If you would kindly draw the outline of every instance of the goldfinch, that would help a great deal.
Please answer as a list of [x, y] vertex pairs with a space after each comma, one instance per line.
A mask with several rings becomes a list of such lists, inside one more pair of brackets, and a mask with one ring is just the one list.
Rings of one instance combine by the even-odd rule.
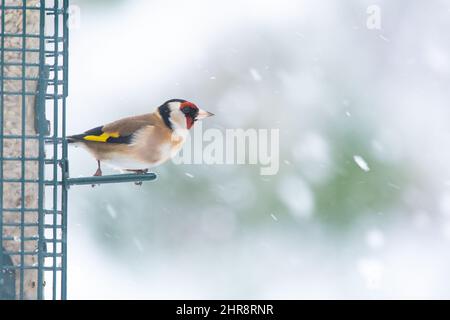
[[194, 103], [181, 99], [171, 99], [159, 106], [154, 112], [137, 116], [127, 117], [105, 125], [97, 127], [80, 134], [67, 137], [67, 142], [85, 147], [96, 158], [98, 167], [94, 176], [102, 176], [101, 164], [102, 162], [116, 169], [127, 172], [146, 173], [149, 168], [159, 165], [171, 158], [181, 149], [184, 143], [189, 129], [191, 129], [196, 121], [212, 116], [213, 114], [198, 108]]

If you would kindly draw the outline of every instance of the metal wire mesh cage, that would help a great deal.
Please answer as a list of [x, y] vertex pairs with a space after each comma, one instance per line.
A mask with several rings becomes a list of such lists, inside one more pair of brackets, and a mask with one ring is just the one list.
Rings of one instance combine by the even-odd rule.
[[68, 39], [67, 18], [68, 0], [1, 0], [1, 17], [0, 42], [1, 49], [0, 92], [0, 198], [0, 299], [66, 299], [67, 190], [64, 182], [67, 175], [67, 146], [65, 140], [65, 122], [68, 70]]

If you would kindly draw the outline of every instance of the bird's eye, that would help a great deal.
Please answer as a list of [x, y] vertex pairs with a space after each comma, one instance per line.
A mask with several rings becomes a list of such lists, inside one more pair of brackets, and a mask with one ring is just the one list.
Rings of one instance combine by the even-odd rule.
[[189, 107], [184, 107], [181, 109], [184, 114], [189, 114], [191, 112], [191, 108]]

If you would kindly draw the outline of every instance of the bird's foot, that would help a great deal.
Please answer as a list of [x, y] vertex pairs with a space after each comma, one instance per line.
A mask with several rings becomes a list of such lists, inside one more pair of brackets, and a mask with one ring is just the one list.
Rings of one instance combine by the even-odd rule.
[[[94, 174], [93, 176], [102, 176], [102, 171], [99, 167]], [[91, 186], [92, 188], [96, 186], [97, 185], [93, 184]]]
[[102, 171], [99, 167], [94, 174], [93, 176], [102, 176]]
[[[136, 174], [146, 174], [148, 171], [148, 169], [144, 169], [140, 170], [136, 170]], [[137, 182], [135, 182], [135, 185], [140, 186], [142, 186], [143, 182], [141, 181]]]
[[[129, 169], [125, 171], [132, 172], [133, 172], [137, 174], [144, 174], [148, 173], [148, 170], [150, 169]], [[137, 181], [139, 182], [134, 182], [135, 185], [142, 186], [143, 182], [141, 181]]]
[[150, 169], [128, 169], [125, 171], [132, 172], [133, 172], [137, 174], [144, 174], [148, 173], [148, 170]]

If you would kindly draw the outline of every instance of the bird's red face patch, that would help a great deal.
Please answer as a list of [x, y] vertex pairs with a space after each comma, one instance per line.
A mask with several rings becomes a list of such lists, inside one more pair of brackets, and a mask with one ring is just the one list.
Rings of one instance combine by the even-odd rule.
[[198, 107], [194, 104], [190, 102], [186, 101], [187, 102], [182, 102], [180, 105], [180, 111], [185, 115], [186, 119], [187, 130], [188, 129], [190, 129], [193, 125], [196, 120], [199, 111]]

